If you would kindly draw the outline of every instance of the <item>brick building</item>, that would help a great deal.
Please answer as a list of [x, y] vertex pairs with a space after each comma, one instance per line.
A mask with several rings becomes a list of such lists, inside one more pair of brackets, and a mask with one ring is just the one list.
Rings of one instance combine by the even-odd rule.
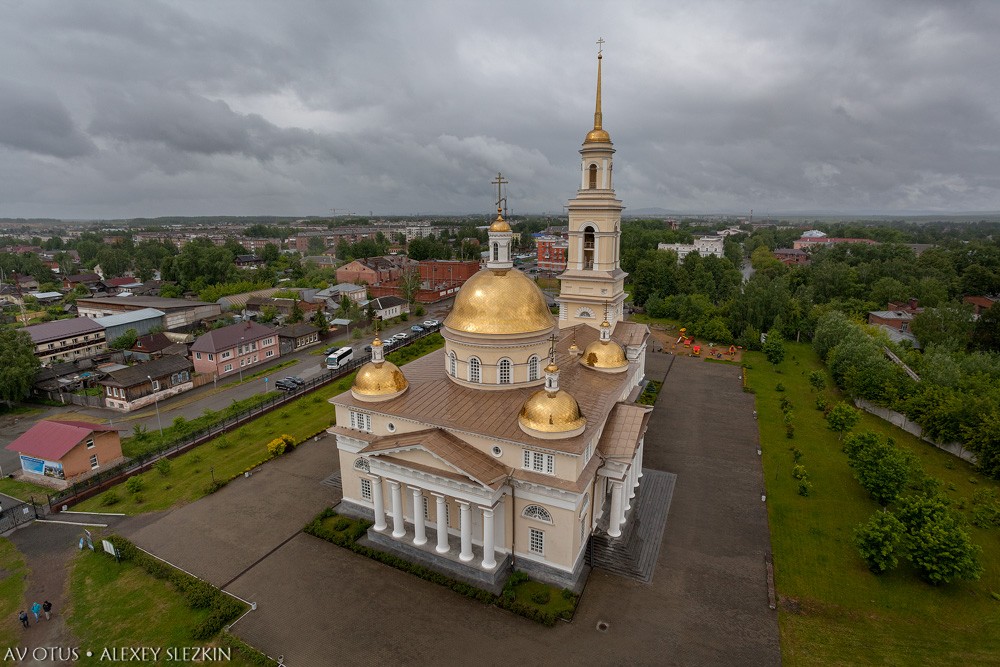
[[280, 351], [277, 330], [255, 322], [249, 321], [213, 330], [199, 337], [190, 348], [195, 371], [199, 373], [210, 373], [220, 376], [227, 376], [239, 371], [279, 357]]
[[536, 239], [536, 253], [537, 265], [539, 269], [549, 271], [565, 271], [567, 264], [568, 241], [560, 237], [554, 236], [541, 236]]

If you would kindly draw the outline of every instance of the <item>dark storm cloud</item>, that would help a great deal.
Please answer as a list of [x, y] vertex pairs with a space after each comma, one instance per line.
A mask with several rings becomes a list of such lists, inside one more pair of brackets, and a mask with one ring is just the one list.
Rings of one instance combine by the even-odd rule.
[[996, 86], [1000, 5], [990, 2], [634, 2], [407, 3], [203, 2], [8, 3], [0, 26], [0, 56], [8, 81], [0, 92], [0, 215], [107, 216], [230, 213], [324, 214], [333, 208], [384, 213], [490, 211], [491, 178], [500, 169], [511, 178], [510, 201], [520, 211], [559, 211], [578, 183], [578, 148], [592, 120], [596, 37], [605, 37], [604, 119], [615, 143], [618, 194], [630, 208], [658, 207], [690, 211], [947, 211], [1000, 209], [1000, 86]]
[[38, 154], [62, 158], [75, 158], [91, 153], [95, 146], [75, 125], [67, 109], [55, 94], [46, 90], [24, 85], [0, 78], [0, 144]]

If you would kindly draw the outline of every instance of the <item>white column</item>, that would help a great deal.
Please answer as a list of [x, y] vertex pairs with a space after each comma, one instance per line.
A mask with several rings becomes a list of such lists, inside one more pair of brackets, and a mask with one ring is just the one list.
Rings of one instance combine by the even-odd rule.
[[381, 477], [376, 476], [372, 480], [373, 489], [372, 487], [374, 506], [375, 520], [374, 529], [381, 532], [385, 530], [387, 526], [385, 518], [385, 513], [383, 492], [382, 481]]
[[472, 560], [473, 556], [471, 534], [471, 527], [472, 519], [470, 506], [468, 502], [459, 501], [460, 509], [461, 542], [460, 561], [467, 562]]
[[621, 532], [620, 527], [622, 522], [621, 518], [623, 513], [623, 487], [622, 482], [615, 480], [608, 480], [612, 488], [612, 498], [609, 522], [608, 536], [617, 537], [621, 536]]
[[623, 515], [631, 509], [631, 500], [634, 496], [632, 484], [632, 476], [634, 467], [630, 466], [622, 482], [623, 500]]
[[496, 567], [494, 540], [494, 512], [492, 508], [482, 507], [483, 517], [483, 545], [484, 555], [482, 563], [483, 569], [490, 570]]
[[447, 520], [446, 501], [445, 497], [434, 493], [436, 500], [437, 540], [436, 552], [440, 553], [445, 553], [450, 550]]
[[644, 445], [644, 441], [639, 443], [638, 452], [638, 477], [640, 478], [644, 476], [642, 472], [642, 468]]
[[399, 482], [389, 480], [391, 493], [393, 526], [392, 537], [399, 538], [405, 535], [404, 517], [400, 486]]
[[629, 499], [635, 498], [635, 489], [638, 485], [638, 472], [637, 457], [633, 459], [633, 461], [629, 473]]
[[419, 546], [424, 545], [427, 541], [425, 530], [425, 521], [423, 513], [423, 497], [421, 489], [417, 487], [410, 487], [413, 500], [413, 509], [414, 537], [413, 544]]

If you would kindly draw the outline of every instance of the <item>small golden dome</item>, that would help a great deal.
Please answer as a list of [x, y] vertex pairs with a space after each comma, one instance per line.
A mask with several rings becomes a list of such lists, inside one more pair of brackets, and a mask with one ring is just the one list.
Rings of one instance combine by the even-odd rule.
[[533, 393], [524, 403], [518, 417], [519, 425], [531, 435], [532, 431], [544, 434], [560, 433], [564, 437], [575, 435], [582, 431], [586, 424], [586, 419], [581, 413], [578, 403], [568, 392], [561, 390], [551, 394], [543, 389]]
[[597, 340], [588, 345], [580, 359], [580, 363], [588, 367], [603, 370], [611, 370], [616, 371], [625, 369], [628, 365], [628, 361], [622, 347], [614, 341], [603, 341]]
[[611, 143], [610, 137], [607, 131], [600, 128], [595, 128], [587, 134], [584, 143]]
[[498, 212], [497, 218], [494, 221], [489, 228], [489, 232], [511, 232], [511, 228], [507, 222], [503, 218]]
[[399, 395], [407, 389], [408, 382], [400, 369], [393, 362], [385, 361], [380, 363], [370, 362], [361, 367], [358, 371], [351, 389], [352, 395], [359, 400], [370, 401], [385, 400]]
[[451, 312], [443, 324], [453, 330], [477, 334], [522, 334], [542, 331], [554, 327], [555, 321], [546, 304], [544, 295], [533, 281], [516, 269], [497, 271], [484, 269], [472, 276], [460, 289]]

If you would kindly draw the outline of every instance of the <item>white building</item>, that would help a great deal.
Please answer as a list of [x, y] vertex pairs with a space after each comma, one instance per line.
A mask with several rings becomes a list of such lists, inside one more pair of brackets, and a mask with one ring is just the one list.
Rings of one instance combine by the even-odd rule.
[[678, 260], [682, 260], [687, 255], [692, 252], [698, 252], [700, 256], [705, 257], [710, 255], [721, 258], [724, 257], [724, 236], [706, 236], [695, 240], [694, 244], [674, 244], [660, 243], [657, 247], [658, 250], [672, 250], [676, 252], [678, 256]]

